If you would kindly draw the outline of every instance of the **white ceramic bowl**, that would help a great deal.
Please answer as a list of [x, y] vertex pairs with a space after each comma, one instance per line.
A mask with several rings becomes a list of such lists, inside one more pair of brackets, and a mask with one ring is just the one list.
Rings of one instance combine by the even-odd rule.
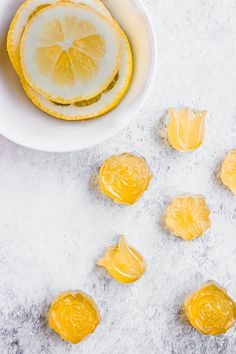
[[0, 134], [17, 143], [33, 149], [44, 151], [57, 152], [63, 152], [77, 150], [87, 148], [97, 144], [107, 139], [117, 133], [128, 124], [143, 104], [148, 93], [151, 85], [155, 70], [156, 62], [156, 55], [154, 31], [149, 17], [143, 5], [141, 0], [105, 0], [103, 1], [112, 14], [118, 21], [127, 33], [133, 49], [135, 64], [135, 68], [134, 77], [130, 88], [126, 96], [118, 107], [109, 113], [100, 118], [92, 120], [80, 122], [65, 122], [51, 117], [45, 114], [38, 109], [29, 101], [24, 92], [15, 73], [13, 71], [6, 52], [6, 36], [10, 22], [16, 10], [23, 1], [21, 0], [0, 0], [0, 7], [0, 104]]

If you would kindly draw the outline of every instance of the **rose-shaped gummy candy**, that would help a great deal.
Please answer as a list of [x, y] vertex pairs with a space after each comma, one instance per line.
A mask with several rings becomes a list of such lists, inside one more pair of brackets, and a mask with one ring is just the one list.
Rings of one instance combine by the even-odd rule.
[[51, 305], [49, 313], [49, 326], [54, 330], [65, 340], [73, 344], [77, 344], [84, 339], [89, 335], [94, 332], [100, 321], [100, 316], [96, 305], [93, 299], [84, 293], [80, 291], [69, 291], [62, 294], [55, 298]]
[[125, 153], [124, 154], [113, 156], [104, 162], [101, 168], [100, 167], [99, 178], [100, 186], [103, 193], [118, 203], [131, 205], [135, 203], [143, 194], [148, 188], [152, 178], [152, 174], [150, 169], [145, 159], [139, 156], [133, 154]]
[[236, 319], [236, 306], [234, 301], [228, 296], [226, 291], [214, 283], [212, 282], [205, 285], [201, 288], [195, 292], [185, 301], [184, 305], [184, 309], [188, 319], [193, 327], [197, 329], [201, 333], [207, 335], [217, 335], [222, 334], [227, 332], [227, 330], [233, 326]]

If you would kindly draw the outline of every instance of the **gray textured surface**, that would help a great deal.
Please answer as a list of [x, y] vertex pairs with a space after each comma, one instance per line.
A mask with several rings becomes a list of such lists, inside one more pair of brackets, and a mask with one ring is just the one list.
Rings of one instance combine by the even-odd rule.
[[[145, 106], [130, 126], [116, 137], [99, 146], [82, 152], [65, 154], [47, 154], [28, 150], [0, 138], [0, 354], [60, 354], [64, 353], [99, 354], [197, 354], [236, 353], [236, 328], [229, 331], [227, 335], [214, 338], [201, 336], [178, 318], [178, 312], [186, 295], [209, 279], [214, 279], [228, 289], [230, 294], [236, 299], [236, 198], [219, 184], [216, 175], [219, 165], [227, 150], [236, 147], [236, 0], [144, 0], [156, 27], [159, 65], [154, 87]], [[91, 180], [103, 160], [110, 155], [125, 151], [136, 151], [145, 156], [150, 163], [155, 176], [150, 189], [134, 207], [119, 207], [100, 198], [92, 188]], [[51, 299], [64, 289], [80, 288], [93, 296], [97, 301], [103, 320], [95, 334], [76, 348], [63, 342], [47, 328], [45, 317]], [[204, 194], [212, 211], [212, 228], [204, 237], [191, 243], [184, 242], [169, 235], [161, 229], [159, 222], [162, 211], [168, 201], [177, 194], [187, 192]], [[167, 106], [181, 107], [187, 105], [194, 108], [208, 109], [207, 134], [204, 146], [192, 154], [179, 154], [165, 145], [158, 135]], [[140, 281], [131, 286], [123, 286], [114, 282], [101, 270], [96, 268], [95, 263], [106, 247], [114, 242], [121, 232], [145, 255], [148, 265], [148, 272]]]

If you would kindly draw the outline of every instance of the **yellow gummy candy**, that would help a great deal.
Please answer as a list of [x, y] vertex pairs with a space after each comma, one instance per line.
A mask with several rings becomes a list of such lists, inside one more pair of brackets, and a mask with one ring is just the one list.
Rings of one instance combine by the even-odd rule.
[[81, 291], [69, 291], [62, 294], [55, 298], [51, 305], [49, 313], [49, 326], [56, 332], [65, 340], [73, 344], [77, 344], [78, 343], [94, 332], [100, 321], [100, 315], [97, 307], [93, 299], [89, 296]]
[[113, 247], [109, 247], [104, 257], [97, 262], [98, 265], [104, 267], [113, 278], [117, 281], [128, 284], [137, 281], [145, 273], [146, 269], [146, 263], [142, 255], [132, 247], [128, 244], [124, 236], [121, 236], [119, 240], [118, 244]]
[[185, 195], [176, 197], [172, 202], [167, 208], [163, 219], [165, 226], [173, 235], [183, 238], [185, 240], [192, 240], [197, 237], [202, 236], [205, 230], [211, 226], [210, 215], [210, 211], [207, 205], [204, 197], [200, 195]]
[[227, 186], [236, 196], [236, 150], [233, 150], [229, 151], [225, 159], [222, 164], [220, 175], [220, 177], [224, 185]]
[[217, 335], [222, 334], [227, 332], [227, 330], [233, 326], [236, 319], [236, 306], [234, 301], [228, 296], [226, 291], [213, 282], [212, 282], [205, 285], [195, 292], [185, 301], [184, 306], [185, 312], [189, 321], [193, 327], [197, 329], [201, 333], [207, 335]]
[[101, 168], [100, 167], [99, 178], [100, 186], [103, 193], [108, 196], [116, 202], [123, 204], [134, 204], [144, 193], [148, 188], [151, 180], [153, 176], [149, 167], [145, 159], [139, 156], [133, 154], [125, 153], [124, 154], [113, 156], [104, 162]]
[[179, 151], [183, 152], [188, 151], [192, 151], [196, 149], [201, 146], [204, 140], [205, 134], [205, 118], [208, 111], [195, 111], [188, 108], [178, 110], [176, 109], [168, 109], [169, 114], [168, 137], [169, 142], [172, 147]]

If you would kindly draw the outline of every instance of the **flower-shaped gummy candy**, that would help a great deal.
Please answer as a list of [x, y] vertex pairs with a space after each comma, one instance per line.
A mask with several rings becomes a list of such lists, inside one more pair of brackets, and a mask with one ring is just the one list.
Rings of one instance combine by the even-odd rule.
[[77, 344], [78, 343], [94, 332], [100, 321], [100, 315], [96, 305], [93, 299], [89, 296], [81, 291], [69, 291], [60, 295], [54, 299], [51, 305], [49, 313], [49, 326], [54, 330], [65, 340], [73, 344]]
[[233, 326], [236, 319], [236, 306], [234, 301], [228, 296], [226, 291], [222, 288], [213, 282], [206, 284], [187, 298], [184, 304], [184, 309], [187, 317], [193, 327], [197, 329], [201, 333], [207, 335], [217, 335], [222, 334], [227, 332], [227, 330]]
[[205, 118], [208, 111], [195, 111], [188, 108], [178, 110], [176, 109], [168, 109], [169, 114], [168, 137], [169, 142], [172, 147], [179, 151], [183, 152], [188, 151], [192, 151], [196, 149], [201, 146], [204, 140], [205, 134]]
[[97, 262], [98, 266], [103, 266], [113, 278], [117, 281], [128, 284], [137, 281], [145, 273], [146, 269], [146, 263], [142, 255], [132, 247], [128, 244], [124, 236], [121, 236], [117, 245], [108, 248], [104, 257]]
[[211, 226], [211, 222], [209, 217], [210, 211], [207, 205], [204, 197], [200, 195], [186, 195], [182, 196], [177, 196], [166, 209], [163, 220], [166, 228], [174, 235], [182, 238], [185, 240], [192, 240], [203, 235], [204, 231]]
[[224, 161], [223, 161], [220, 173], [220, 177], [224, 185], [227, 186], [236, 196], [236, 150], [233, 150], [229, 151]]
[[120, 155], [113, 156], [105, 161], [100, 169], [99, 176], [99, 180], [101, 189], [103, 193], [118, 203], [131, 205], [135, 203], [143, 194], [148, 188], [151, 180], [153, 176], [149, 167], [145, 159], [139, 156], [132, 154], [128, 153], [124, 153]]

